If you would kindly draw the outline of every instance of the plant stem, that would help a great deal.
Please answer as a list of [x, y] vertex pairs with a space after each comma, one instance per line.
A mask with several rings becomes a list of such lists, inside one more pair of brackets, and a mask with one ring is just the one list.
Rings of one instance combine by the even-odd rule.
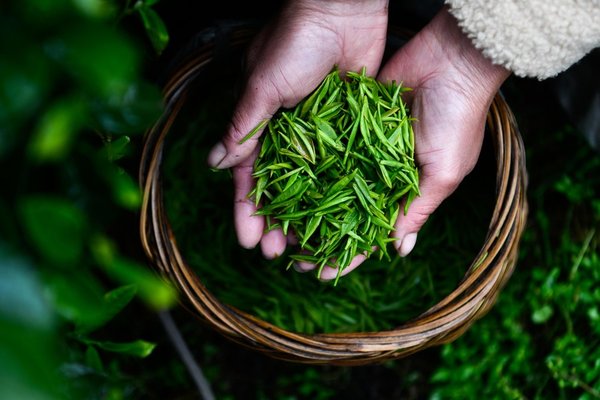
[[203, 400], [214, 400], [215, 398], [210, 385], [197, 361], [193, 357], [190, 350], [175, 323], [169, 311], [163, 310], [158, 313], [159, 318], [170, 340], [181, 358], [197, 388]]

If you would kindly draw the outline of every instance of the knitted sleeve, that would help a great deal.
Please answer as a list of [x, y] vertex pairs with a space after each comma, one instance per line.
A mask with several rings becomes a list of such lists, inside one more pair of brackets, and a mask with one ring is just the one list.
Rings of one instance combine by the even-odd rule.
[[600, 46], [600, 0], [445, 0], [462, 29], [471, 39], [476, 47], [493, 62], [503, 66], [522, 77], [536, 77], [541, 80], [558, 74], [571, 66], [593, 49]]

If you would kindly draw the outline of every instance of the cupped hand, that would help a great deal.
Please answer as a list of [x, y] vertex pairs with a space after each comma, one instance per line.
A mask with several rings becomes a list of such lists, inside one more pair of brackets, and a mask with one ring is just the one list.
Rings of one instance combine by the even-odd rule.
[[406, 214], [400, 213], [392, 236], [396, 238], [395, 246], [402, 257], [412, 251], [420, 229], [440, 204], [454, 192], [465, 176], [471, 172], [478, 160], [483, 141], [486, 116], [491, 102], [510, 72], [504, 68], [493, 64], [474, 47], [470, 40], [461, 30], [455, 18], [443, 7], [433, 20], [390, 59], [379, 73], [378, 79], [384, 81], [403, 81], [404, 85], [413, 88], [409, 101], [412, 115], [416, 120], [413, 125], [415, 133], [415, 156], [420, 172], [420, 196], [413, 201]]
[[[433, 20], [392, 56], [377, 75], [380, 81], [395, 81], [413, 89], [404, 96], [416, 121], [412, 124], [415, 132], [415, 156], [419, 170], [421, 195], [412, 202], [406, 214], [400, 213], [392, 235], [396, 239], [394, 243], [400, 255], [405, 256], [413, 250], [419, 231], [429, 217], [445, 199], [451, 195], [463, 179], [476, 165], [483, 142], [486, 115], [494, 96], [510, 73], [502, 67], [494, 65], [482, 55], [460, 29], [457, 22], [444, 6]], [[326, 266], [321, 273], [321, 279], [329, 280], [336, 277], [338, 270]], [[360, 265], [366, 258], [359, 255], [340, 275], [345, 275]], [[313, 269], [312, 265], [302, 264], [297, 267], [303, 271]]]
[[250, 249], [260, 243], [264, 254], [268, 259], [284, 253], [287, 240], [279, 229], [265, 233], [265, 222], [264, 217], [254, 215], [257, 206], [247, 196], [255, 184], [252, 175], [260, 132], [248, 140], [240, 143], [245, 136], [263, 121], [271, 118], [280, 107], [291, 108], [314, 90], [336, 65], [340, 71], [360, 71], [364, 66], [369, 74], [375, 74], [379, 68], [385, 45], [387, 24], [387, 0], [358, 1], [330, 0], [290, 0], [283, 8], [278, 18], [259, 33], [250, 46], [247, 56], [247, 78], [245, 88], [237, 104], [227, 131], [221, 141], [214, 146], [208, 157], [209, 166], [220, 168], [232, 168], [235, 192], [234, 216], [236, 231], [240, 245]]

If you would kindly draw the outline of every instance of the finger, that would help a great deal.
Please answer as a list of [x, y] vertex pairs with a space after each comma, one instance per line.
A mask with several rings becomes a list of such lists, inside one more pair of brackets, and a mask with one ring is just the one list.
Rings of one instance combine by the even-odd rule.
[[257, 146], [259, 137], [262, 133], [267, 122], [279, 108], [280, 103], [275, 91], [265, 89], [271, 87], [260, 79], [250, 78], [242, 95], [238, 102], [227, 131], [221, 141], [216, 144], [211, 150], [208, 157], [208, 162], [211, 167], [223, 169], [238, 165], [249, 157]]
[[264, 233], [260, 242], [262, 252], [265, 258], [269, 259], [273, 259], [281, 255], [285, 250], [287, 242], [287, 238], [286, 237], [281, 229], [274, 229], [265, 233]]
[[[363, 263], [367, 258], [366, 254], [361, 254], [354, 257], [350, 263], [342, 272], [340, 276], [343, 276], [349, 273]], [[322, 280], [328, 280], [333, 279], [337, 276], [338, 268], [333, 267], [329, 266], [324, 266], [319, 278]], [[299, 261], [294, 264], [295, 270], [299, 272], [307, 272], [315, 269], [317, 265], [303, 261]], [[378, 248], [375, 246], [372, 249], [374, 253]]]
[[293, 246], [297, 245], [298, 243], [298, 239], [295, 233], [291, 230], [288, 231], [287, 240], [287, 244]]
[[259, 243], [263, 235], [264, 225], [264, 217], [255, 215], [257, 208], [254, 201], [248, 197], [248, 193], [252, 190], [254, 183], [252, 176], [252, 163], [248, 162], [233, 168], [234, 195], [234, 219], [236, 232], [239, 244], [243, 247], [248, 249], [253, 248]]
[[304, 273], [312, 270], [316, 267], [315, 264], [310, 263], [302, 261], [298, 261], [294, 263], [294, 268], [297, 272]]
[[437, 174], [429, 175], [423, 174], [419, 185], [421, 195], [415, 198], [410, 205], [406, 214], [401, 211], [395, 225], [395, 229], [391, 235], [396, 239], [394, 245], [402, 257], [408, 255], [413, 249], [416, 243], [418, 233], [429, 217], [439, 206], [444, 200], [452, 194], [459, 184], [463, 177], [462, 174]]
[[[405, 48], [401, 48], [384, 64], [377, 75], [377, 79], [382, 82], [389, 83], [395, 81], [396, 83], [406, 87], [415, 88], [418, 86], [420, 79], [416, 78], [419, 76], [418, 71], [414, 71], [411, 59], [406, 56]], [[414, 95], [414, 92], [409, 91], [402, 94], [402, 97], [405, 102], [410, 103]]]

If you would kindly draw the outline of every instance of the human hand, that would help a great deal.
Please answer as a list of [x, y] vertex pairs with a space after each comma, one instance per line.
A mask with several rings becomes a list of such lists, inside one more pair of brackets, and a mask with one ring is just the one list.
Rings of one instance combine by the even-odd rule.
[[247, 59], [248, 77], [244, 91], [237, 104], [229, 127], [223, 139], [211, 151], [208, 158], [209, 165], [218, 168], [232, 168], [235, 192], [234, 197], [234, 215], [236, 231], [240, 245], [247, 248], [254, 248], [259, 242], [264, 256], [271, 259], [283, 253], [287, 241], [280, 229], [265, 233], [264, 217], [254, 215], [257, 206], [247, 196], [255, 184], [252, 175], [254, 162], [256, 158], [259, 133], [243, 143], [239, 141], [263, 121], [271, 118], [280, 107], [290, 108], [294, 106], [315, 89], [336, 64], [341, 73], [348, 71], [358, 71], [365, 66], [368, 73], [374, 74], [379, 68], [385, 45], [387, 24], [387, 0], [352, 1], [334, 0], [325, 1], [313, 0], [297, 0], [288, 2], [277, 19], [258, 34], [250, 46]]
[[483, 142], [486, 116], [492, 100], [510, 72], [503, 67], [493, 64], [474, 47], [471, 41], [461, 30], [455, 18], [443, 7], [430, 23], [392, 57], [380, 71], [378, 79], [383, 81], [400, 80], [413, 90], [408, 100], [412, 115], [417, 120], [414, 124], [416, 161], [420, 169], [420, 195], [411, 203], [407, 214], [400, 213], [392, 235], [396, 240], [394, 244], [401, 256], [406, 256], [415, 246], [418, 232], [430, 216], [446, 198], [450, 196], [465, 177], [476, 165]]
[[[415, 133], [415, 156], [420, 172], [420, 195], [411, 204], [406, 215], [400, 213], [392, 235], [396, 239], [394, 243], [401, 256], [406, 256], [415, 246], [418, 232], [433, 212], [457, 187], [463, 179], [476, 165], [482, 145], [486, 115], [492, 100], [503, 82], [510, 74], [508, 70], [493, 64], [482, 55], [460, 29], [456, 21], [444, 7], [429, 24], [418, 33], [384, 65], [378, 76], [381, 81], [397, 81], [414, 90], [404, 95], [416, 120], [413, 126]], [[328, 280], [336, 277], [338, 270], [326, 266], [321, 273], [321, 279]], [[340, 275], [345, 275], [357, 267], [366, 259], [359, 255]], [[299, 269], [306, 271], [315, 267], [304, 263]]]

